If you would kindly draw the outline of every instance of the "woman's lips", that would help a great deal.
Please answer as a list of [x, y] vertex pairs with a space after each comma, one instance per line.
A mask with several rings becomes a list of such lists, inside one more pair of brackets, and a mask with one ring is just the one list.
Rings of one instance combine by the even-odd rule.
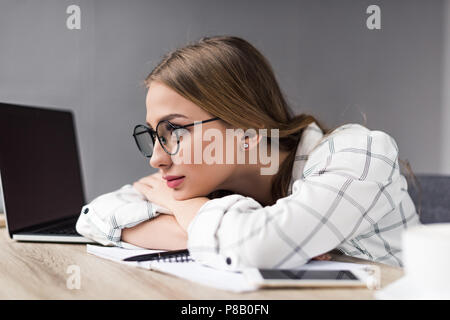
[[183, 175], [182, 177], [170, 180], [167, 180], [167, 186], [171, 188], [174, 188], [181, 184], [184, 180], [185, 177]]

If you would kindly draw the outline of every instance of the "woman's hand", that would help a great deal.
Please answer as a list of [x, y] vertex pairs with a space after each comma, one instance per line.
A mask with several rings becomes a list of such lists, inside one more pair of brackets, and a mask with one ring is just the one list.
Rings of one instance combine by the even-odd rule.
[[160, 172], [158, 172], [145, 177], [144, 177], [133, 183], [133, 187], [145, 196], [147, 200], [168, 209], [173, 212], [171, 208], [175, 200], [172, 195], [172, 191], [167, 185]]

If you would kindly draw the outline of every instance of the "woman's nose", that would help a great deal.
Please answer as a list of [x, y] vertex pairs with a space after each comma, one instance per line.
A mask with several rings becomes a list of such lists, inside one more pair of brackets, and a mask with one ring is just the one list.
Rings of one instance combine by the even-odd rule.
[[164, 167], [170, 166], [171, 162], [171, 158], [169, 154], [165, 152], [158, 140], [154, 146], [152, 155], [150, 159], [150, 166], [157, 169]]

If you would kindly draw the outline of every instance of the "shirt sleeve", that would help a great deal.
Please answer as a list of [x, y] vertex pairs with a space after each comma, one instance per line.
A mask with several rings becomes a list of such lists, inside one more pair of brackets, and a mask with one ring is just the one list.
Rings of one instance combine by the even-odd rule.
[[368, 229], [385, 215], [395, 209], [403, 196], [401, 189], [406, 187], [405, 179], [399, 173], [397, 144], [389, 135], [381, 131], [359, 130], [348, 129], [330, 136], [313, 151], [305, 165], [302, 178], [293, 183], [292, 194], [284, 198], [278, 199], [274, 205], [263, 207], [252, 198], [236, 194], [208, 201], [200, 209], [188, 228], [188, 248], [194, 260], [218, 268], [232, 270], [239, 270], [247, 267], [266, 268], [295, 268], [308, 262], [311, 258], [335, 249], [342, 243]]
[[139, 248], [131, 244], [121, 241], [121, 230], [124, 228], [129, 228], [157, 216], [161, 213], [168, 213], [167, 209], [159, 206], [146, 200], [146, 198], [130, 184], [126, 184], [119, 189], [109, 193], [101, 195], [89, 203], [82, 207], [81, 212], [76, 224], [76, 228], [77, 232], [86, 237], [106, 246], [116, 246], [128, 248]]

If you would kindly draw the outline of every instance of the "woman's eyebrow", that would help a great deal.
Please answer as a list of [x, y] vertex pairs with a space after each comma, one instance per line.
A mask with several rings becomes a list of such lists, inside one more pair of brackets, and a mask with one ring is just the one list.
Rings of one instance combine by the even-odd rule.
[[[157, 123], [158, 123], [164, 120], [171, 120], [171, 119], [180, 117], [183, 118], [188, 118], [185, 115], [174, 113], [161, 117], [163, 118], [159, 119]], [[151, 128], [152, 128], [151, 124], [147, 121], [146, 122], [150, 127]]]

